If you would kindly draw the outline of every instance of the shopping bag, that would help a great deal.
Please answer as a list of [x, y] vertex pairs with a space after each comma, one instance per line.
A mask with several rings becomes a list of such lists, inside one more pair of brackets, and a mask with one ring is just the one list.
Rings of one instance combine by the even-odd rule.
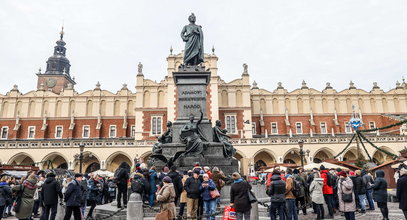
[[229, 206], [225, 206], [224, 208], [224, 212], [222, 220], [236, 220], [236, 212], [234, 207]]

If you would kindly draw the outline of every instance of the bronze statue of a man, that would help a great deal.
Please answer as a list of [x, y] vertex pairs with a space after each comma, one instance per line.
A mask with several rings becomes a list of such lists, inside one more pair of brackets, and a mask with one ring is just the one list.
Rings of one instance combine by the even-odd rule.
[[190, 117], [190, 121], [183, 126], [181, 130], [181, 133], [180, 138], [182, 142], [186, 144], [186, 148], [184, 156], [185, 155], [200, 156], [203, 156], [203, 152], [207, 146], [208, 145], [207, 141], [201, 131], [199, 127], [200, 124], [203, 118], [203, 114], [201, 110], [200, 113], [200, 118], [195, 124], [194, 121], [194, 117], [191, 113]]
[[184, 65], [191, 66], [195, 66], [203, 62], [204, 60], [203, 37], [202, 27], [200, 25], [196, 25], [195, 23], [196, 19], [195, 15], [192, 13], [189, 17], [188, 19], [190, 23], [190, 24], [184, 26], [181, 33], [181, 37], [185, 43], [184, 60]]
[[218, 142], [222, 143], [223, 147], [223, 153], [225, 158], [229, 158], [233, 157], [236, 151], [233, 146], [229, 141], [230, 137], [227, 134], [227, 130], [221, 128], [222, 125], [220, 120], [216, 120], [216, 125], [213, 129], [214, 138], [213, 136], [214, 142]]

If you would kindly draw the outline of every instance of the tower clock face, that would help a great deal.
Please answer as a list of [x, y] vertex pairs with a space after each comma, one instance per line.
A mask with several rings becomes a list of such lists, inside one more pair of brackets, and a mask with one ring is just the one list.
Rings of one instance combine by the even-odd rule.
[[56, 84], [57, 80], [56, 82], [56, 79], [50, 78], [51, 79], [47, 79], [46, 84], [48, 88], [53, 88]]

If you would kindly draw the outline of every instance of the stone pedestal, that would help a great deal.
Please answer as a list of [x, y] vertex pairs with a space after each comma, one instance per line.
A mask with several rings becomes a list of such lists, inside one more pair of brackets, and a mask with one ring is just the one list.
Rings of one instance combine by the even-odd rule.
[[132, 193], [130, 196], [127, 206], [127, 220], [140, 220], [144, 218], [143, 205], [141, 195], [137, 193]]

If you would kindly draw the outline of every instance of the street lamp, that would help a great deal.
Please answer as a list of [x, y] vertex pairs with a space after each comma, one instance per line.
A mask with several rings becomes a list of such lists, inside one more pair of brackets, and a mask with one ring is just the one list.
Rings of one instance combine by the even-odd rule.
[[82, 173], [83, 159], [83, 154], [85, 146], [82, 142], [79, 146], [80, 150], [79, 160], [80, 164], [79, 172]]
[[307, 149], [305, 152], [303, 148], [304, 143], [301, 139], [298, 143], [300, 150], [299, 152], [301, 160], [301, 166], [303, 169], [304, 165], [304, 158], [306, 154], [308, 157], [310, 150]]

